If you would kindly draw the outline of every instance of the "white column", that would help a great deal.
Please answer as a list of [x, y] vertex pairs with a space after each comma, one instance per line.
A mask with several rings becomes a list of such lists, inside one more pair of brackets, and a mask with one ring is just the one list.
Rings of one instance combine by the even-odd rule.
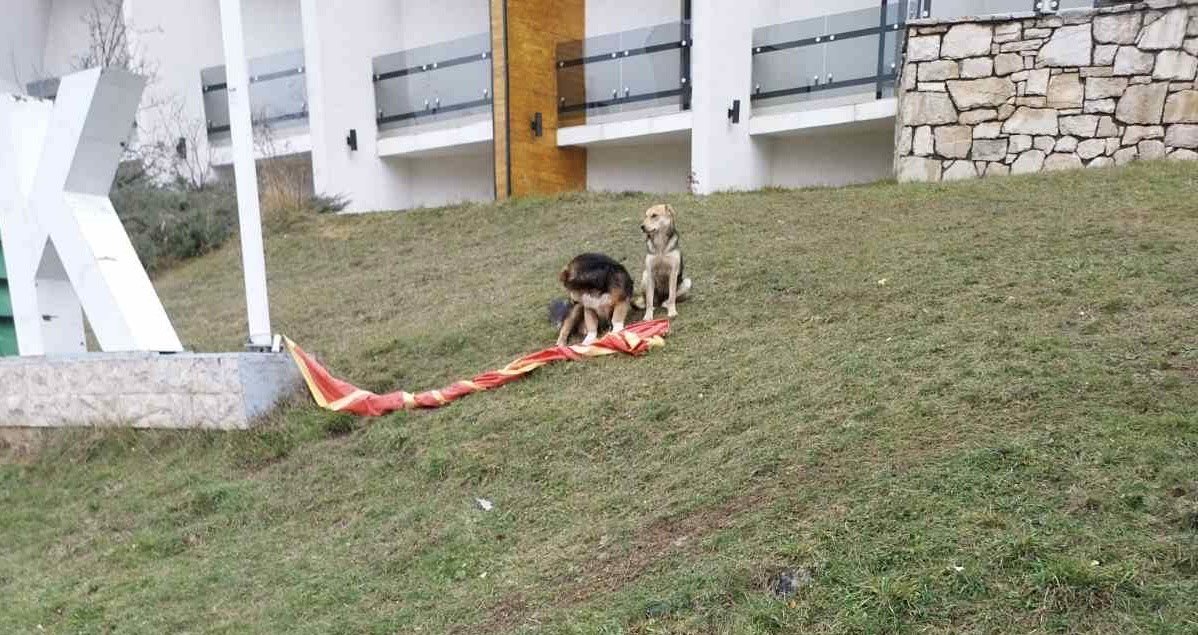
[[[765, 146], [749, 137], [750, 95], [752, 76], [751, 46], [753, 13], [745, 3], [722, 0], [692, 0], [692, 30], [694, 42], [691, 62], [693, 127], [692, 132], [692, 169], [697, 193], [703, 194], [727, 190], [755, 189], [766, 185]], [[740, 100], [740, 123], [732, 124], [726, 113], [735, 100]]]
[[[410, 205], [407, 169], [397, 162], [379, 159], [374, 87], [371, 76], [373, 56], [404, 49], [399, 7], [378, 2], [337, 3], [326, 0], [300, 0], [305, 52], [313, 181], [316, 192], [343, 195], [350, 201], [346, 211], [356, 212], [401, 209]], [[348, 148], [346, 137], [351, 129], [356, 130], [358, 150]], [[443, 26], [435, 22], [426, 26], [435, 33]]]
[[220, 0], [221, 20], [228, 89], [229, 114], [236, 183], [240, 233], [249, 329], [248, 345], [253, 348], [266, 348], [271, 346], [272, 335], [270, 322], [258, 186], [253, 144], [253, 135], [241, 0]]
[[[329, 22], [323, 13], [328, 10], [327, 3], [322, 0], [300, 0], [300, 4], [304, 54], [306, 67], [305, 77], [308, 100], [308, 118], [314, 191], [319, 192], [338, 191], [334, 177], [336, 171], [332, 164], [332, 152], [340, 149], [335, 138], [331, 138], [332, 114], [326, 104], [326, 68], [330, 65], [326, 62], [324, 52], [325, 46], [322, 31]], [[365, 131], [359, 130], [358, 134], [360, 139]], [[329, 69], [336, 73], [342, 69], [334, 69]]]

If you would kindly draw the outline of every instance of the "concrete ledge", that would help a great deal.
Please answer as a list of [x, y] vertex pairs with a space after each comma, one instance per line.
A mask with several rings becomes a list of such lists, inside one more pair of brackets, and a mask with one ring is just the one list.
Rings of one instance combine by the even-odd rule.
[[481, 149], [493, 141], [493, 124], [490, 118], [456, 127], [436, 129], [423, 132], [380, 137], [377, 143], [377, 155], [382, 158], [396, 157], [438, 156], [471, 153]]
[[[277, 138], [273, 139], [268, 148], [259, 147], [255, 144], [254, 152], [255, 160], [259, 160], [311, 153], [311, 138], [305, 126], [304, 132], [287, 135], [285, 130], [277, 132]], [[229, 143], [211, 145], [211, 165], [219, 167], [231, 167], [233, 163], [233, 151]]]
[[758, 115], [753, 115], [749, 122], [751, 136], [765, 136], [801, 133], [808, 130], [852, 125], [885, 120], [894, 118], [897, 110], [897, 100], [892, 98], [854, 104], [813, 110], [800, 110]]
[[170, 355], [125, 353], [54, 357], [27, 357], [0, 360], [0, 427], [57, 427], [128, 426], [137, 428], [243, 430], [301, 387], [303, 382], [291, 358], [285, 354], [242, 353], [220, 354], [182, 354]]
[[613, 145], [632, 140], [640, 141], [660, 139], [672, 137], [686, 138], [692, 127], [692, 112], [679, 112], [665, 115], [658, 115], [628, 120], [559, 128], [557, 132], [557, 143], [558, 147], [573, 146], [582, 146], [606, 144]]

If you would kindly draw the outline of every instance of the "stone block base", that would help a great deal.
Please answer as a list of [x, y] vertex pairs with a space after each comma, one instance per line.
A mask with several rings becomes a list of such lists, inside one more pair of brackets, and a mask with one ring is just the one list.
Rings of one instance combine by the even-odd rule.
[[0, 359], [0, 427], [128, 426], [137, 428], [243, 430], [301, 387], [303, 382], [292, 360], [285, 354], [245, 353], [215, 354], [96, 354], [75, 356]]

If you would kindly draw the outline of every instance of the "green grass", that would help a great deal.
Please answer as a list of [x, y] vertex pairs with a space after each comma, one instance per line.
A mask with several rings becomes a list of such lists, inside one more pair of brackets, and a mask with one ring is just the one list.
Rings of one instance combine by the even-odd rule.
[[[548, 367], [520, 382], [437, 410], [364, 421], [324, 413], [305, 402], [289, 406], [259, 429], [243, 434], [76, 432], [53, 435], [36, 454], [0, 465], [0, 632], [437, 633], [726, 633], [955, 632], [1194, 633], [1198, 628], [1198, 173], [1194, 165], [1161, 164], [960, 184], [862, 187], [674, 198], [695, 289], [665, 347], [641, 359], [614, 358]], [[315, 219], [267, 242], [275, 325], [326, 361], [336, 373], [372, 389], [427, 389], [492, 368], [554, 341], [544, 316], [559, 267], [576, 252], [598, 248], [623, 259], [639, 274], [642, 247], [635, 221], [650, 196], [578, 196], [408, 213]], [[244, 326], [236, 246], [163, 274], [156, 284], [187, 344], [205, 351], [240, 347]], [[771, 594], [772, 576], [790, 568], [805, 582], [791, 598]], [[477, 509], [475, 497], [493, 500], [493, 512]]]

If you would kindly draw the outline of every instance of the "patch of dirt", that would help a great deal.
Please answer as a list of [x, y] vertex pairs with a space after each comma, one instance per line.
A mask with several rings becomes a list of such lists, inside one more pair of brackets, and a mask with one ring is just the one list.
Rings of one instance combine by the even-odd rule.
[[43, 445], [45, 440], [45, 431], [37, 429], [23, 428], [0, 428], [0, 464], [26, 464], [31, 462]]
[[[753, 491], [736, 497], [719, 505], [657, 520], [638, 531], [626, 553], [614, 554], [603, 546], [591, 561], [592, 565], [580, 576], [563, 577], [545, 584], [560, 589], [546, 605], [558, 608], [566, 608], [584, 603], [598, 595], [617, 591], [642, 576], [656, 563], [673, 554], [691, 552], [703, 538], [730, 527], [740, 515], [761, 505], [767, 498], [762, 491]], [[491, 616], [484, 622], [461, 632], [509, 632], [534, 617], [535, 607], [530, 607], [519, 593], [504, 598], [490, 609]]]
[[[588, 568], [580, 575], [563, 575], [538, 585], [558, 590], [546, 601], [531, 606], [523, 594], [515, 592], [503, 597], [489, 609], [490, 616], [482, 623], [461, 626], [455, 633], [494, 633], [509, 632], [523, 625], [537, 624], [542, 610], [576, 607], [604, 594], [615, 592], [633, 583], [659, 562], [672, 555], [695, 553], [704, 538], [733, 527], [743, 514], [774, 500], [797, 481], [811, 487], [830, 487], [848, 480], [853, 473], [889, 469], [901, 474], [934, 457], [957, 451], [968, 440], [958, 435], [939, 434], [935, 439], [915, 436], [900, 448], [860, 447], [859, 451], [868, 455], [865, 465], [825, 464], [815, 471], [806, 469], [758, 484], [748, 491], [719, 504], [656, 520], [639, 529], [632, 539], [631, 547], [616, 554], [610, 546], [599, 545], [588, 557], [578, 559], [588, 563]], [[767, 574], [756, 581], [762, 591], [771, 591], [772, 575], [786, 571], [784, 567], [765, 568]], [[849, 510], [834, 505], [823, 509], [824, 516], [845, 517]], [[797, 577], [798, 587], [807, 582], [800, 572]]]
[[1198, 366], [1173, 366], [1165, 370], [1168, 372], [1176, 373], [1191, 382], [1198, 382]]
[[479, 633], [492, 633], [508, 631], [525, 622], [536, 608], [530, 605], [521, 593], [513, 593], [506, 596], [490, 608], [490, 617], [483, 623], [472, 626], [463, 625], [450, 632], [454, 634]]

